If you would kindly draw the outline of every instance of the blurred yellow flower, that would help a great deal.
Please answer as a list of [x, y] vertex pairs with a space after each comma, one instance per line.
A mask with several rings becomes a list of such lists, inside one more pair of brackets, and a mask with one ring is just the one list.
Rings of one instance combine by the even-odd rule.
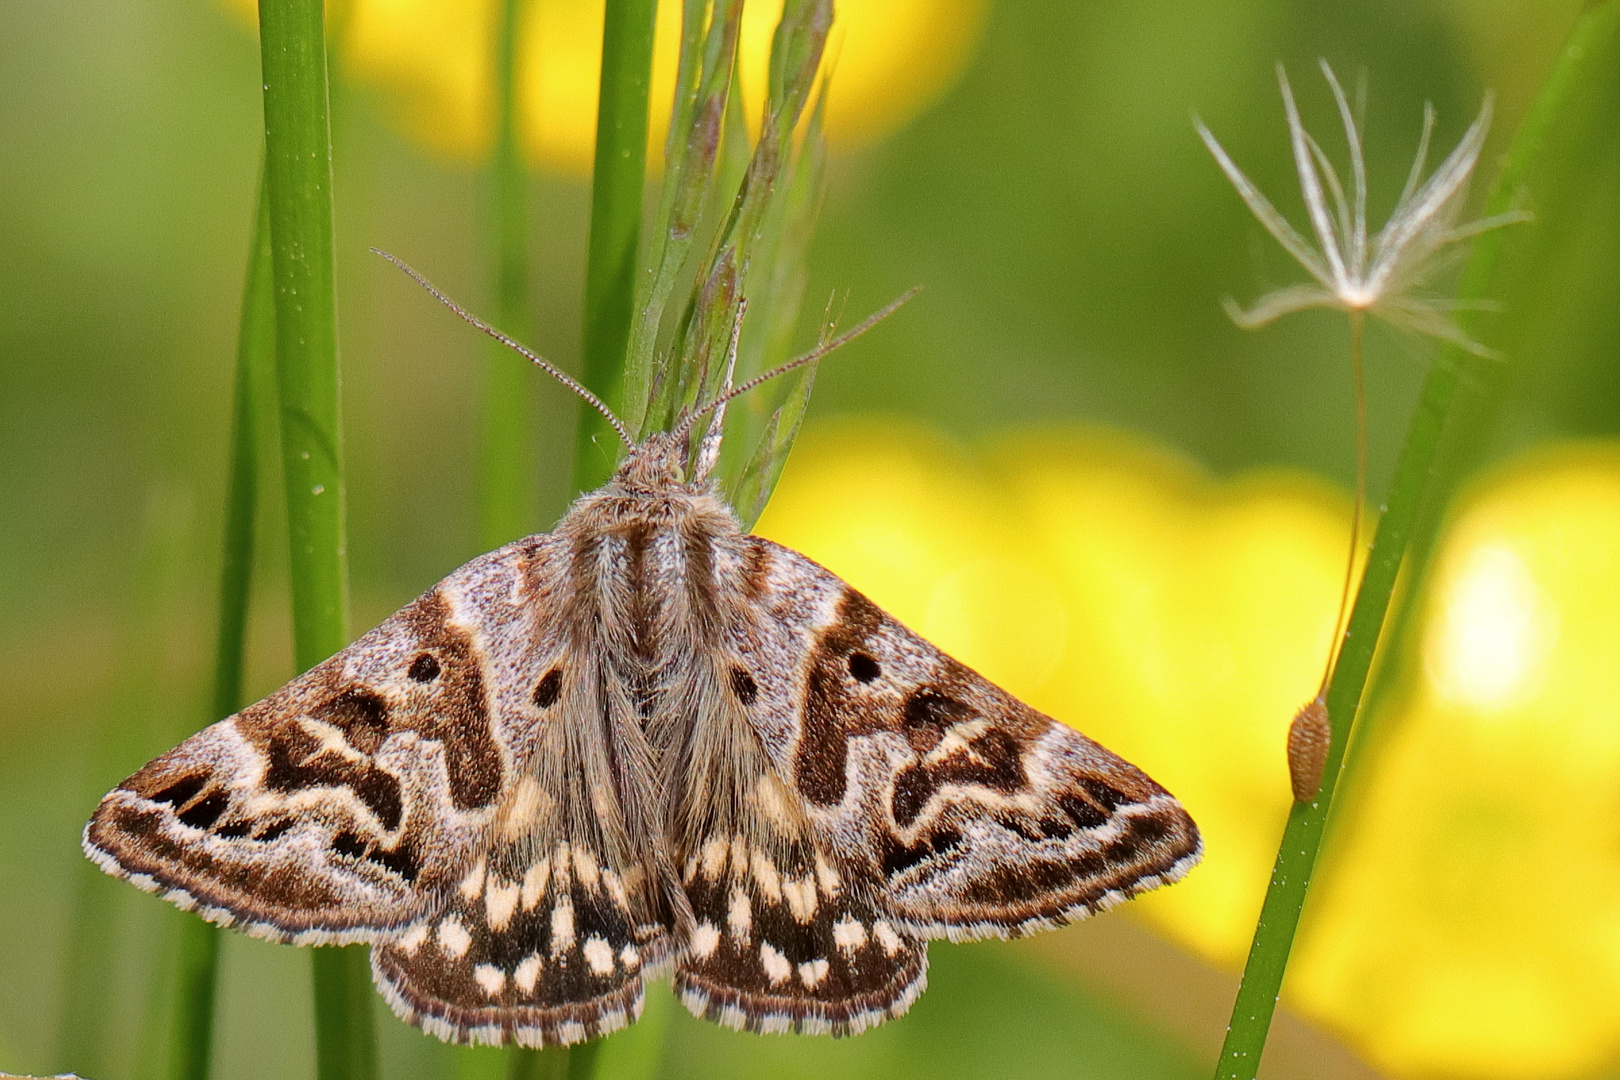
[[[347, 80], [376, 90], [407, 136], [451, 158], [476, 158], [487, 152], [492, 141], [492, 38], [496, 22], [497, 0], [343, 0], [330, 4], [338, 65]], [[828, 53], [835, 74], [827, 114], [827, 135], [835, 148], [867, 143], [891, 133], [949, 89], [970, 59], [986, 15], [988, 0], [840, 0]], [[589, 173], [592, 160], [605, 0], [526, 0], [519, 66], [521, 123], [528, 160], [535, 166], [580, 174]], [[771, 35], [782, 7], [781, 0], [759, 0], [746, 6], [739, 46], [744, 100], [751, 122], [757, 123], [763, 99]], [[651, 143], [654, 155], [660, 153], [675, 76], [681, 9], [679, 0], [660, 0], [653, 75]], [[255, 17], [255, 0], [225, 0], [246, 17]]]
[[[1589, 1074], [1620, 1057], [1620, 599], [1620, 445], [1590, 443], [1532, 454], [1479, 485], [1452, 516], [1421, 609], [1407, 676], [1360, 748], [1370, 756], [1350, 791], [1309, 905], [1288, 986], [1289, 997], [1391, 1075], [1553, 1079]], [[1295, 705], [1313, 689], [1334, 619], [1347, 526], [1348, 497], [1303, 473], [1266, 469], [1219, 481], [1147, 440], [1075, 428], [1018, 434], [975, 456], [919, 429], [865, 420], [811, 430], [802, 438], [759, 530], [822, 561], [909, 625], [1038, 708], [1074, 725], [1143, 767], [1180, 797], [1206, 832], [1207, 860], [1187, 881], [1136, 900], [1127, 909], [1229, 970], [1241, 965], [1290, 802], [1283, 738]]]
[[1391, 706], [1376, 713], [1370, 761], [1344, 816], [1348, 824], [1320, 873], [1289, 991], [1364, 1047], [1372, 1062], [1397, 1072], [1512, 1078], [1574, 1077], [1614, 1063], [1620, 1044], [1620, 618], [1620, 445], [1588, 442], [1535, 451], [1483, 481], [1461, 502], [1451, 520], [1421, 609], [1417, 651]]
[[1287, 719], [1314, 684], [1329, 640], [1343, 567], [1348, 498], [1304, 474], [1265, 470], [1218, 483], [1175, 454], [1122, 434], [1073, 429], [1030, 433], [1004, 440], [979, 460], [915, 428], [867, 422], [806, 432], [758, 529], [824, 562], [918, 632], [1041, 710], [1072, 724], [1141, 766], [1184, 801], [1206, 835], [1206, 862], [1185, 882], [1137, 901], [1132, 908], [1206, 956], [1236, 966], [1246, 951], [1290, 797], [1283, 752]]

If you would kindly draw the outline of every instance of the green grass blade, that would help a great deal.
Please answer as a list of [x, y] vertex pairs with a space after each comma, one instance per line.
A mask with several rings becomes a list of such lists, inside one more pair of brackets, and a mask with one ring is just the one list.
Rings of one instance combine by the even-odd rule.
[[[212, 704], [212, 718], [228, 716], [242, 707], [243, 676], [258, 500], [260, 418], [268, 397], [268, 383], [274, 362], [275, 332], [268, 207], [262, 181], [240, 318], [234, 393], [233, 415]], [[171, 1080], [207, 1080], [211, 1063], [221, 931], [198, 917], [184, 920], [178, 935], [169, 1067]]]
[[[631, 322], [634, 313], [635, 281], [645, 176], [652, 52], [657, 6], [656, 0], [608, 0], [606, 8], [585, 288], [583, 382], [615, 411], [620, 411]], [[575, 467], [575, 485], [582, 490], [594, 489], [608, 478], [619, 448], [618, 437], [595, 410], [582, 407]]]
[[[276, 307], [277, 374], [283, 466], [287, 503], [295, 663], [302, 671], [334, 654], [346, 644], [346, 561], [333, 246], [332, 176], [327, 73], [321, 0], [263, 0], [259, 7], [266, 138], [266, 170]], [[364, 949], [317, 949], [313, 955], [317, 1064], [320, 1080], [369, 1080], [377, 1074], [371, 993]]]
[[[479, 547], [491, 549], [535, 530], [538, 460], [533, 429], [537, 385], [532, 365], [498, 342], [488, 342], [482, 409], [479, 492]], [[516, 81], [519, 30], [525, 6], [523, 0], [501, 0], [495, 47], [496, 133], [490, 172], [491, 201], [489, 246], [493, 256], [494, 324], [518, 340], [527, 340], [531, 329], [528, 296], [528, 182], [519, 138]]]
[[[1381, 517], [1327, 699], [1332, 725], [1332, 738], [1321, 790], [1311, 803], [1295, 803], [1286, 826], [1215, 1075], [1218, 1080], [1254, 1080], [1316, 860], [1346, 748], [1413, 527], [1421, 511], [1439, 503], [1435, 480], [1436, 455], [1451, 412], [1466, 355], [1451, 347], [1427, 376], [1391, 486], [1386, 510]], [[1485, 206], [1487, 216], [1510, 208], [1552, 125], [1558, 123], [1572, 89], [1600, 70], [1612, 71], [1620, 58], [1620, 0], [1589, 6], [1576, 24], [1529, 117], [1517, 135]], [[1473, 249], [1458, 292], [1464, 300], [1491, 296], [1498, 272], [1502, 233], [1483, 234]]]
[[709, 0], [686, 0], [683, 9], [682, 37], [675, 99], [666, 139], [666, 158], [650, 285], [640, 305], [640, 316], [633, 327], [626, 372], [626, 408], [635, 410], [630, 425], [643, 437], [667, 423], [667, 417], [655, 415], [649, 404], [669, 377], [668, 369], [653, 369], [664, 314], [699, 229], [699, 221], [719, 178], [716, 164], [727, 125], [727, 110], [736, 101], [732, 93], [742, 10], [741, 0], [730, 0], [717, 10]]

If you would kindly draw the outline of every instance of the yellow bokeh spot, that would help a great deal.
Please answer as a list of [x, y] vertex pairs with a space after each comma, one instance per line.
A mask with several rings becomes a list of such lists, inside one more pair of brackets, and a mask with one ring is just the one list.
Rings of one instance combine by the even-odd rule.
[[1328, 647], [1347, 547], [1348, 499], [1305, 474], [1265, 471], [1217, 482], [1185, 459], [1133, 436], [1076, 429], [1040, 431], [1007, 438], [976, 456], [917, 429], [860, 421], [805, 433], [759, 526], [761, 532], [821, 560], [913, 629], [1032, 705], [1078, 728], [1147, 770], [1186, 803], [1206, 836], [1206, 862], [1184, 884], [1143, 898], [1133, 909], [1203, 954], [1232, 966], [1244, 956], [1290, 799], [1284, 755], [1287, 720], [1314, 689]]
[[[1389, 1075], [1558, 1080], [1597, 1073], [1620, 1054], [1620, 639], [1620, 445], [1584, 444], [1533, 453], [1484, 481], [1457, 504], [1418, 605], [1411, 657], [1390, 658], [1402, 672], [1362, 737], [1296, 945], [1286, 996]], [[1184, 801], [1206, 835], [1206, 862], [1182, 883], [1137, 899], [1127, 908], [1209, 959], [1235, 971], [1247, 950], [1290, 800], [1283, 748], [1289, 717], [1314, 690], [1330, 639], [1346, 551], [1349, 504], [1344, 494], [1300, 473], [1264, 469], [1221, 481], [1147, 440], [1075, 428], [1024, 433], [972, 454], [923, 430], [865, 420], [810, 430], [800, 441], [759, 530], [816, 558], [958, 659], [1141, 766]]]
[[[337, 61], [346, 80], [377, 90], [388, 112], [411, 138], [447, 157], [469, 159], [486, 155], [492, 139], [493, 38], [497, 9], [496, 0], [344, 0], [329, 5]], [[834, 148], [862, 145], [891, 133], [947, 90], [967, 65], [984, 24], [989, 0], [839, 0], [826, 57], [834, 71], [825, 127]], [[588, 173], [592, 162], [605, 0], [526, 0], [518, 74], [523, 141], [529, 161], [536, 166], [580, 174]], [[760, 0], [745, 7], [739, 46], [743, 100], [751, 123], [757, 126], [763, 103], [771, 39], [782, 0]], [[681, 11], [678, 0], [660, 0], [652, 86], [650, 147], [655, 158], [661, 151], [676, 72]], [[254, 0], [224, 0], [248, 19], [254, 18]]]

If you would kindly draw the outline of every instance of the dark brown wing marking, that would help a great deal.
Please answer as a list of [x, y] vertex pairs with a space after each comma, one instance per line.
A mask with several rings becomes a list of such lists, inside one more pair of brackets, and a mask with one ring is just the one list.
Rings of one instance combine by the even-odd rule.
[[1136, 768], [1074, 731], [1028, 707], [905, 628], [805, 556], [755, 538], [772, 555], [766, 627], [784, 626], [777, 648], [801, 651], [802, 720], [790, 745], [775, 750], [777, 766], [787, 765], [817, 833], [847, 860], [868, 859], [890, 917], [914, 936], [960, 939], [1019, 934], [1070, 921], [1184, 875], [1202, 853], [1197, 829], [1176, 800]]
[[428, 901], [421, 885], [455, 871], [465, 845], [472, 843], [504, 785], [505, 759], [492, 730], [481, 667], [473, 641], [451, 618], [450, 604], [436, 588], [345, 650], [253, 706], [210, 727], [136, 772], [103, 800], [85, 831], [86, 852], [105, 869], [222, 923], [243, 925], [265, 937], [318, 941], [370, 939], [414, 918]]

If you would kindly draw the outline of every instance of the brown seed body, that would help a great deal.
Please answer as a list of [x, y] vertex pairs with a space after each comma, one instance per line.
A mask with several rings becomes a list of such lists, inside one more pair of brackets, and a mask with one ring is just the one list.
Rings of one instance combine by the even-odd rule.
[[1324, 699], [1318, 696], [1297, 712], [1290, 725], [1287, 742], [1287, 755], [1293, 796], [1297, 801], [1307, 802], [1315, 798], [1320, 789], [1331, 739], [1331, 726]]

